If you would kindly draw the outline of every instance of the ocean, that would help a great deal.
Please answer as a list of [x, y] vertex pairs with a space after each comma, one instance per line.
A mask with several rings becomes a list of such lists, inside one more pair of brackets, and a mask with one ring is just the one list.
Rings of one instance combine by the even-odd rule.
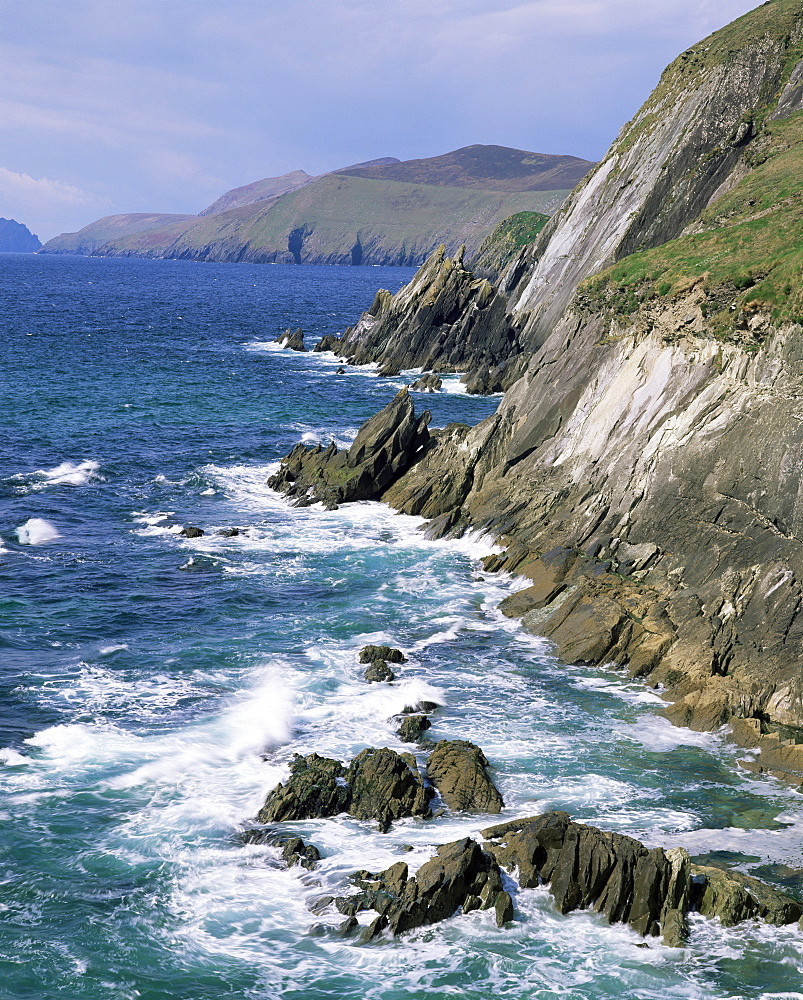
[[[476, 912], [365, 947], [333, 935], [311, 936], [310, 899], [347, 888], [350, 871], [425, 862], [436, 846], [509, 818], [564, 808], [576, 819], [757, 875], [799, 896], [803, 887], [803, 800], [797, 791], [738, 769], [741, 752], [720, 737], [673, 727], [660, 716], [660, 694], [614, 670], [562, 665], [545, 642], [499, 614], [497, 604], [523, 582], [481, 568], [494, 540], [475, 534], [456, 541], [428, 541], [420, 520], [368, 501], [329, 511], [293, 508], [265, 484], [281, 456], [299, 441], [348, 444], [361, 424], [415, 377], [381, 378], [372, 368], [339, 368], [334, 356], [279, 350], [272, 340], [286, 328], [302, 327], [311, 343], [354, 322], [380, 286], [395, 291], [414, 274], [411, 269], [225, 264], [2, 254], [2, 408], [0, 460], [0, 825], [0, 997], [18, 1000], [253, 1000], [429, 1000], [433, 997], [587, 1000], [803, 998], [803, 937], [799, 928], [745, 924], [730, 929], [694, 916], [688, 949], [670, 949], [589, 913], [558, 915], [545, 888], [517, 892], [515, 922], [499, 930], [491, 912]], [[410, 750], [397, 738], [391, 716], [421, 697], [441, 703], [428, 736], [471, 740], [483, 748], [507, 805], [501, 818], [460, 814], [398, 821], [387, 835], [348, 816], [284, 825], [318, 847], [324, 859], [315, 872], [282, 867], [275, 848], [239, 839], [295, 754], [316, 752], [346, 761], [368, 745]], [[434, 426], [477, 421], [494, 411], [500, 399], [469, 397], [451, 375], [439, 394], [413, 394], [417, 409], [431, 408]], [[393, 685], [365, 684], [356, 652], [369, 642], [401, 646], [408, 658]], [[188, 524], [204, 530], [196, 539], [178, 533]]]

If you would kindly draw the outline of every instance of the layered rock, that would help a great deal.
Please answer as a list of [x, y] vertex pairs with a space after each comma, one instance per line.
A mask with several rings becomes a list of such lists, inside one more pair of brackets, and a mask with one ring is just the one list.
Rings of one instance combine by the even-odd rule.
[[682, 945], [688, 933], [686, 914], [693, 909], [708, 917], [718, 917], [726, 927], [756, 917], [781, 926], [799, 920], [803, 910], [795, 900], [755, 879], [714, 868], [693, 866], [683, 849], [649, 849], [633, 838], [573, 822], [567, 813], [556, 811], [495, 826], [484, 831], [485, 847], [503, 867], [516, 872], [521, 889], [548, 884], [559, 913], [591, 908], [605, 916], [610, 923], [626, 923], [643, 936], [663, 935], [664, 943], [674, 947]]
[[396, 374], [401, 370], [419, 367], [437, 373], [455, 372], [470, 373], [465, 382], [470, 392], [499, 392], [511, 384], [519, 370], [516, 364], [519, 348], [517, 325], [507, 316], [506, 302], [486, 279], [478, 279], [463, 265], [463, 250], [454, 257], [447, 257], [442, 245], [420, 269], [412, 281], [395, 295], [381, 289], [369, 310], [338, 340], [330, 336], [319, 343], [315, 350], [331, 350], [352, 364], [378, 363], [383, 374]]
[[298, 444], [283, 460], [279, 471], [267, 481], [270, 486], [292, 498], [297, 506], [308, 506], [320, 502], [330, 509], [336, 509], [340, 503], [376, 499], [414, 462], [429, 440], [428, 425], [431, 416], [427, 410], [417, 418], [407, 389], [402, 389], [390, 404], [363, 424], [348, 451], [339, 451], [333, 441], [327, 448]]

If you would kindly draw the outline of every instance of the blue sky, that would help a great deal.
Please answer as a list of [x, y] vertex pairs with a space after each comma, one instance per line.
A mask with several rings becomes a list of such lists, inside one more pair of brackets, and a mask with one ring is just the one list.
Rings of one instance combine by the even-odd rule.
[[197, 213], [228, 188], [300, 168], [314, 174], [373, 157], [392, 155], [403, 159], [434, 155], [476, 142], [598, 159], [655, 85], [664, 66], [682, 50], [756, 5], [752, 0], [353, 0], [0, 0], [0, 216], [17, 218], [44, 239], [112, 213], [142, 211]]

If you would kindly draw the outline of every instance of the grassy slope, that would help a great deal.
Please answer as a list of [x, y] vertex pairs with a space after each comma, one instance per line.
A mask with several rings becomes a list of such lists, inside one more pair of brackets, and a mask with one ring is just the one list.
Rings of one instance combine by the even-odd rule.
[[[592, 308], [602, 308], [621, 315], [632, 314], [650, 300], [685, 292], [693, 282], [701, 283], [706, 295], [705, 309], [712, 333], [718, 337], [743, 339], [737, 331], [745, 315], [759, 310], [769, 313], [775, 322], [803, 320], [803, 111], [781, 121], [767, 120], [777, 101], [778, 93], [768, 96], [752, 124], [759, 134], [747, 147], [744, 163], [749, 172], [733, 190], [722, 195], [702, 214], [693, 232], [659, 247], [629, 256], [600, 274], [587, 279], [580, 289], [582, 300]], [[665, 72], [661, 87], [671, 87], [678, 74], [689, 73], [692, 59], [700, 64], [725, 64], [733, 51], [764, 35], [775, 38], [788, 37], [800, 20], [799, 0], [772, 0], [701, 43], [692, 56], [682, 57]], [[803, 55], [803, 44], [788, 49], [782, 76], [782, 85]], [[648, 127], [649, 114], [635, 127]], [[628, 130], [623, 131], [623, 142], [632, 139]]]
[[216, 242], [247, 244], [251, 252], [287, 252], [289, 233], [304, 226], [312, 232], [305, 241], [303, 254], [349, 254], [358, 237], [365, 247], [375, 240], [386, 246], [427, 249], [441, 242], [477, 246], [502, 219], [520, 210], [554, 210], [568, 192], [564, 191], [509, 193], [372, 180], [334, 173], [289, 194], [267, 207], [253, 205], [197, 220], [188, 228], [175, 227], [111, 242], [115, 252], [142, 252], [169, 251], [171, 255], [204, 247]]

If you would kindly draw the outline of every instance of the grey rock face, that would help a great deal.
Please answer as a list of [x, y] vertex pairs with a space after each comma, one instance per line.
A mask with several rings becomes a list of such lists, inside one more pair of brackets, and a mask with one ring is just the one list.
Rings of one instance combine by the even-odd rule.
[[474, 744], [463, 740], [443, 740], [436, 744], [427, 762], [427, 774], [438, 790], [447, 806], [453, 810], [495, 813], [500, 812], [504, 805], [503, 799], [487, 773], [488, 762], [482, 750]]
[[[462, 253], [450, 259], [442, 246], [423, 265], [410, 284], [401, 289], [395, 296], [384, 290], [378, 293], [370, 309], [337, 341], [330, 339], [321, 342], [319, 349], [333, 351], [353, 364], [379, 363], [382, 374], [393, 375], [403, 369], [420, 367], [431, 372], [470, 372], [469, 391], [479, 393], [499, 391], [511, 384], [518, 370], [516, 360], [519, 348], [515, 324], [507, 317], [505, 301], [485, 278], [477, 280], [464, 266]], [[422, 386], [416, 383], [414, 388], [429, 389], [435, 382]]]

